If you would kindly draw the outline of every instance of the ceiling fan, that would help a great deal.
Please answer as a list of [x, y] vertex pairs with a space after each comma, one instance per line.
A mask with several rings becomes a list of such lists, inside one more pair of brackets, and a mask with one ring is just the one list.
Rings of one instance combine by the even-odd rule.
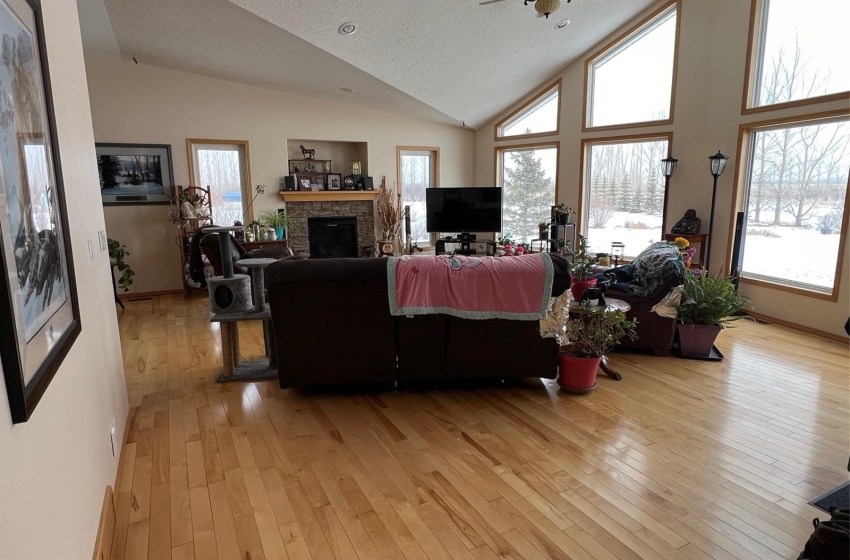
[[[530, 3], [534, 3], [535, 10], [538, 12], [538, 17], [544, 16], [548, 20], [548, 16], [558, 10], [561, 4], [561, 0], [524, 0], [524, 5], [526, 6]], [[484, 0], [479, 2], [479, 5], [485, 5], [505, 1], [503, 0]], [[567, 4], [572, 0], [566, 0]]]

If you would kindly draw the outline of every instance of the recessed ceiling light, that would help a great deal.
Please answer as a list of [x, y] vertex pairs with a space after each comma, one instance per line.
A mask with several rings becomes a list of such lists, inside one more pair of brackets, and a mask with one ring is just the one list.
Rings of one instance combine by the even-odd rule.
[[354, 91], [353, 89], [345, 87], [338, 88], [341, 90], [341, 91], [349, 93], [353, 93]]
[[343, 24], [338, 28], [338, 32], [343, 35], [351, 35], [355, 33], [357, 29], [357, 24], [352, 22], [348, 22]]
[[562, 29], [568, 26], [571, 22], [571, 20], [567, 19], [561, 21], [556, 24], [556, 29]]

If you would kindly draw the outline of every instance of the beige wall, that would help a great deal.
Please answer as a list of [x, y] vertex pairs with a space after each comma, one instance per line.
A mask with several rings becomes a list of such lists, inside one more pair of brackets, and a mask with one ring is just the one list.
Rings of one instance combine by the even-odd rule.
[[[236, 139], [250, 142], [252, 183], [267, 185], [268, 189], [255, 202], [255, 215], [283, 205], [277, 190], [287, 170], [287, 139], [368, 142], [368, 171], [378, 183], [384, 174], [391, 185], [396, 176], [396, 145], [440, 146], [441, 150], [441, 185], [465, 185], [473, 181], [472, 156], [473, 133], [467, 130], [343, 104], [329, 102], [151, 66], [122, 61], [89, 59], [87, 68], [96, 141], [171, 144], [176, 185], [188, 185], [188, 163], [185, 146], [186, 138]], [[140, 292], [181, 289], [179, 254], [175, 241], [176, 229], [167, 221], [167, 207], [105, 207], [108, 234], [126, 244], [131, 254], [128, 259], [137, 274], [132, 291]], [[340, 169], [335, 160], [334, 173]]]
[[108, 429], [115, 418], [120, 440], [128, 410], [114, 304], [112, 298], [107, 252], [96, 252], [94, 262], [89, 261], [86, 238], [95, 240], [104, 223], [97, 188], [94, 147], [78, 19], [75, 0], [54, 0], [43, 3], [48, 51], [69, 220], [81, 316], [82, 331], [28, 422], [12, 426], [4, 383], [0, 385], [0, 558], [17, 560], [84, 559], [92, 556], [104, 489], [114, 482], [118, 459], [112, 455]]
[[[681, 25], [677, 83], [673, 125], [620, 130], [612, 133], [581, 133], [585, 56], [562, 71], [561, 135], [537, 139], [533, 141], [557, 140], [561, 142], [558, 200], [576, 207], [579, 203], [581, 139], [652, 132], [673, 132], [672, 153], [679, 161], [678, 168], [671, 181], [668, 220], [676, 221], [688, 208], [694, 208], [703, 219], [703, 231], [707, 230], [707, 218], [710, 213], [712, 178], [709, 172], [708, 157], [720, 150], [731, 157], [727, 171], [719, 178], [712, 246], [712, 270], [720, 270], [730, 260], [727, 250], [732, 213], [739, 124], [747, 122], [848, 107], [846, 102], [825, 103], [815, 107], [791, 109], [746, 116], [741, 116], [741, 110], [750, 9], [750, 2], [742, 0], [719, 0], [713, 2], [683, 0], [680, 13]], [[836, 303], [745, 284], [741, 290], [753, 299], [756, 310], [764, 314], [822, 331], [841, 335], [850, 309], [850, 258], [845, 258], [839, 299]], [[475, 183], [481, 185], [494, 184], [495, 168], [493, 131], [495, 123], [524, 101], [520, 101], [477, 131], [475, 138]], [[641, 16], [590, 51], [588, 56], [645, 16]], [[800, 255], [787, 255], [791, 259], [806, 258]], [[511, 142], [499, 142], [500, 147]]]

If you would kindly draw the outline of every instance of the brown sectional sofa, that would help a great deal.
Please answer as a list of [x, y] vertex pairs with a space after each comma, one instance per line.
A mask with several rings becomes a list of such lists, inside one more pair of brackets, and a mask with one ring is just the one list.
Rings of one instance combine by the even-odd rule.
[[[282, 388], [335, 384], [382, 383], [469, 378], [557, 377], [558, 348], [554, 340], [540, 338], [537, 321], [468, 320], [442, 315], [395, 317], [390, 314], [387, 291], [387, 260], [375, 258], [353, 259], [307, 259], [294, 257], [269, 265], [266, 278], [278, 353], [279, 380]], [[563, 257], [553, 255], [554, 273], [553, 296], [559, 295], [568, 288], [570, 279], [568, 263]]]

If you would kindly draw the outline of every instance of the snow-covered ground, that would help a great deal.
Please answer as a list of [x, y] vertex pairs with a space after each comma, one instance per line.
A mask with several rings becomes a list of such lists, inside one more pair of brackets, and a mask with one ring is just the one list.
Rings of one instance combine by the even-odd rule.
[[[631, 257], [637, 256], [640, 252], [653, 242], [661, 240], [661, 217], [642, 213], [614, 212], [613, 216], [607, 223], [605, 228], [588, 228], [588, 245], [590, 252], [599, 253], [611, 253], [611, 242], [622, 242], [625, 246], [625, 255]], [[641, 228], [640, 224], [644, 224], [647, 228]], [[631, 227], [626, 226], [631, 222]]]
[[118, 178], [119, 186], [100, 190], [102, 195], [147, 195], [164, 194], [164, 188], [161, 184], [153, 182], [149, 182], [137, 185], [129, 184], [125, 178]]
[[[833, 288], [839, 244], [841, 235], [837, 234], [822, 234], [815, 229], [774, 226], [749, 226], [745, 244], [743, 266], [743, 275], [750, 273], [803, 283], [826, 288]], [[753, 234], [753, 230], [769, 232], [777, 238]]]

